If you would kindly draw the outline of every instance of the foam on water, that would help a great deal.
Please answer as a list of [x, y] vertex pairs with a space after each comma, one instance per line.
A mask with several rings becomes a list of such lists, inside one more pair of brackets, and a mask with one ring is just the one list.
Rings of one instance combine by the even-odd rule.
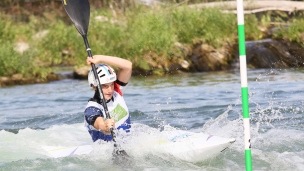
[[[27, 128], [20, 131], [16, 134], [2, 130], [0, 133], [1, 141], [1, 149], [0, 147], [1, 154], [9, 154], [0, 156], [0, 168], [7, 170], [14, 170], [23, 166], [27, 167], [23, 170], [39, 170], [43, 167], [43, 170], [81, 170], [90, 168], [101, 169], [113, 169], [122, 170], [121, 166], [116, 166], [112, 164], [112, 160], [113, 143], [99, 143], [101, 142], [92, 143], [89, 135], [82, 124], [74, 124], [72, 125], [57, 125], [45, 130], [35, 130]], [[136, 166], [135, 168], [141, 170], [158, 170], [164, 168], [171, 170], [187, 170], [189, 167], [194, 169], [199, 167], [191, 163], [189, 163], [178, 160], [167, 154], [160, 148], [153, 148], [156, 141], [161, 139], [160, 132], [159, 130], [142, 124], [134, 124], [132, 128], [135, 133], [132, 137], [128, 137], [121, 132], [118, 132], [117, 143], [135, 160]], [[90, 144], [93, 146], [93, 150], [89, 155], [73, 156], [61, 158], [52, 158], [41, 146], [64, 146], [85, 145]], [[130, 142], [127, 144], [123, 143], [127, 138]], [[130, 169], [130, 171], [134, 169], [133, 165]], [[129, 168], [123, 168], [127, 170]]]
[[[252, 161], [254, 170], [298, 170], [296, 171], [304, 170], [304, 146], [303, 142], [304, 136], [304, 132], [296, 129], [288, 129], [288, 130], [276, 128], [272, 121], [280, 121], [284, 119], [292, 122], [293, 118], [286, 119], [282, 114], [271, 111], [269, 116], [263, 116], [259, 113], [259, 121], [251, 125], [251, 141]], [[244, 157], [243, 153], [244, 149], [243, 128], [243, 121], [241, 115], [239, 119], [231, 120], [228, 119], [228, 114], [232, 109], [230, 105], [225, 113], [214, 119], [208, 121], [201, 130], [195, 130], [207, 133], [224, 137], [231, 137], [236, 138], [236, 142], [231, 146], [232, 156], [240, 155], [241, 158], [234, 158], [232, 162], [241, 162]], [[270, 124], [272, 129], [266, 129], [263, 127], [268, 127]]]
[[72, 125], [56, 125], [48, 129], [42, 130], [36, 130], [28, 128], [19, 130], [17, 134], [9, 132], [2, 130], [0, 132], [0, 153], [8, 155], [0, 155], [0, 162], [5, 162], [14, 161], [22, 159], [31, 159], [46, 156], [46, 152], [40, 146], [52, 146], [61, 145], [66, 146], [77, 145], [81, 145], [90, 142], [90, 137], [84, 129], [82, 124], [76, 124]]
[[[0, 166], [9, 170], [28, 164], [29, 170], [38, 170], [42, 167], [46, 170], [50, 170], [55, 167], [57, 170], [64, 169], [82, 170], [90, 167], [104, 169], [108, 169], [113, 167], [111, 157], [113, 148], [113, 144], [109, 143], [104, 144], [92, 143], [91, 139], [82, 123], [69, 125], [56, 125], [44, 130], [36, 130], [27, 128], [21, 130], [16, 134], [2, 130], [0, 133], [0, 148], [1, 154], [7, 154], [0, 156]], [[206, 161], [201, 164], [192, 163], [180, 161], [167, 155], [160, 149], [154, 148], [152, 143], [160, 139], [160, 130], [141, 124], [134, 124], [133, 129], [134, 134], [131, 138], [119, 132], [117, 140], [125, 151], [136, 160], [136, 169], [149, 170], [160, 170], [164, 169], [171, 170], [190, 170], [215, 170], [227, 168], [225, 166], [229, 165], [229, 170], [235, 170], [243, 169], [243, 132], [242, 119], [228, 120], [228, 113], [232, 110], [229, 106], [227, 111], [218, 117], [207, 122], [202, 130], [192, 130], [196, 132], [202, 132], [224, 137], [231, 137], [236, 138], [236, 142], [225, 152], [217, 157], [217, 159]], [[302, 142], [304, 135], [303, 131], [295, 130], [286, 130], [273, 128], [266, 132], [259, 132], [259, 125], [253, 125], [251, 128], [253, 167], [257, 170], [300, 170], [304, 169], [304, 146]], [[93, 144], [93, 150], [89, 155], [60, 158], [55, 159], [49, 156], [47, 152], [40, 147], [43, 146], [63, 146], [86, 145]], [[121, 138], [122, 136], [132, 143], [124, 144], [125, 139]], [[118, 166], [115, 166], [117, 170], [122, 169]], [[217, 164], [225, 165], [219, 167]], [[102, 163], [102, 166], [95, 163]], [[213, 169], [215, 164], [217, 167]], [[78, 166], [81, 162], [81, 167]]]

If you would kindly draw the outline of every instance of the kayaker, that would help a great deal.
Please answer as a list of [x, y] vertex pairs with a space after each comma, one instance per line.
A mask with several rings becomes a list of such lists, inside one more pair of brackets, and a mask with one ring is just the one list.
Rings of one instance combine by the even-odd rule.
[[[85, 118], [85, 123], [86, 127], [94, 142], [98, 140], [111, 141], [112, 137], [110, 130], [110, 128], [118, 129], [122, 129], [129, 133], [130, 126], [130, 118], [128, 108], [124, 100], [123, 95], [121, 90], [121, 86], [126, 86], [130, 79], [132, 71], [132, 63], [128, 60], [121, 58], [112, 56], [100, 55], [94, 55], [93, 58], [88, 57], [86, 61], [89, 66], [94, 63], [96, 67], [97, 73], [101, 86], [108, 110], [111, 116], [111, 119], [107, 119], [102, 104], [102, 99], [99, 94], [99, 91], [95, 82], [93, 71], [91, 70], [88, 75], [88, 81], [90, 86], [95, 92], [94, 96], [89, 100], [84, 112]], [[118, 68], [117, 75], [114, 70], [110, 65]]]

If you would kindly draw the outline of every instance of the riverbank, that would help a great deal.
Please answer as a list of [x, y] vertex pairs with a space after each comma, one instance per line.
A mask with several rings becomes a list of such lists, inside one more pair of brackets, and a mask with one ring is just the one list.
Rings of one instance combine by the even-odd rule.
[[[237, 69], [238, 53], [236, 15], [232, 11], [228, 13], [222, 9], [210, 7], [199, 10], [186, 6], [176, 6], [130, 7], [124, 12], [119, 8], [102, 8], [91, 11], [91, 17], [89, 33], [89, 40], [94, 54], [105, 54], [127, 58], [133, 62], [133, 75], [155, 75], [172, 74], [182, 72], [192, 72], [213, 71]], [[2, 52], [0, 56], [0, 86], [46, 82], [60, 78], [52, 68], [59, 66], [74, 66], [73, 78], [84, 79], [89, 68], [83, 64], [86, 54], [82, 40], [77, 31], [66, 16], [59, 16], [53, 13], [45, 12], [41, 16], [29, 15], [28, 21], [18, 21], [4, 20], [0, 24], [4, 31], [0, 35], [1, 39], [6, 46], [1, 48]], [[246, 40], [251, 41], [247, 51], [247, 58], [248, 66], [252, 68], [260, 68], [275, 67], [279, 68], [294, 67], [301, 67], [304, 61], [302, 46], [304, 22], [301, 18], [302, 10], [296, 10], [292, 12], [285, 10], [268, 10], [246, 15], [245, 22]], [[7, 19], [8, 15], [2, 13], [0, 17]], [[270, 54], [265, 61], [265, 53]], [[260, 41], [265, 39], [270, 41]]]

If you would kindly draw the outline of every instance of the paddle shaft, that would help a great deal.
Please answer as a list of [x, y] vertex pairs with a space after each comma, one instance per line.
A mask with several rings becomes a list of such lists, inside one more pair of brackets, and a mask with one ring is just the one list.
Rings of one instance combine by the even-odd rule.
[[[99, 91], [100, 98], [102, 99], [102, 105], [104, 108], [106, 114], [106, 118], [109, 119], [111, 118], [108, 111], [108, 108], [104, 99], [104, 95], [102, 91], [100, 80], [99, 81], [98, 76], [96, 68], [93, 62], [91, 65], [92, 69], [95, 79], [96, 82], [97, 80], [97, 87]], [[92, 52], [86, 35], [84, 35], [82, 36], [86, 47], [87, 52], [89, 57], [93, 58]]]
[[[99, 91], [99, 95], [102, 100], [101, 99], [102, 103], [103, 108], [104, 106], [104, 111], [107, 119], [111, 119], [111, 117], [109, 113], [108, 108], [106, 104], [103, 92], [101, 86], [100, 79], [99, 81], [98, 76], [96, 68], [94, 63], [91, 64], [92, 69], [95, 79], [96, 82], [97, 80], [97, 87]], [[89, 57], [93, 58], [92, 52], [86, 35], [82, 35], [86, 48], [86, 50], [88, 54]], [[116, 136], [113, 130], [113, 128], [110, 128], [111, 134], [114, 142], [116, 142], [115, 137], [116, 139]], [[118, 145], [114, 144], [115, 147]]]
[[[93, 57], [87, 37], [88, 27], [89, 27], [90, 11], [90, 6], [88, 0], [62, 0], [63, 5], [66, 12], [76, 28], [78, 32], [82, 35], [87, 51], [89, 57], [93, 58]], [[109, 112], [108, 113], [108, 108], [105, 101], [103, 92], [101, 86], [100, 79], [99, 81], [97, 71], [95, 66], [96, 65], [92, 63], [91, 65], [94, 77], [97, 84], [97, 86], [102, 103], [101, 105], [103, 106], [106, 119], [110, 119], [111, 118]], [[116, 142], [115, 139], [115, 134], [112, 127], [111, 127], [110, 131], [114, 142]], [[114, 145], [116, 148], [116, 143]]]

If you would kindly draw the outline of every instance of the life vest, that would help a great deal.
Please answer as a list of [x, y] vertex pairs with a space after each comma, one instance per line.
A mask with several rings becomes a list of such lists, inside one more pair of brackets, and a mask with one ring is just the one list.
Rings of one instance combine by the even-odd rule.
[[[115, 126], [117, 130], [122, 129], [129, 133], [130, 125], [130, 117], [128, 109], [126, 104], [122, 96], [116, 91], [114, 91], [112, 98], [106, 103], [107, 105], [110, 116], [114, 119], [115, 123]], [[99, 101], [93, 98], [88, 103], [85, 110], [85, 125], [93, 140], [94, 141], [101, 139], [106, 141], [110, 141], [112, 140], [112, 136], [110, 135], [106, 135], [101, 132], [100, 131], [95, 129], [94, 126], [89, 124], [86, 118], [94, 117], [99, 116], [106, 118], [103, 107]]]

